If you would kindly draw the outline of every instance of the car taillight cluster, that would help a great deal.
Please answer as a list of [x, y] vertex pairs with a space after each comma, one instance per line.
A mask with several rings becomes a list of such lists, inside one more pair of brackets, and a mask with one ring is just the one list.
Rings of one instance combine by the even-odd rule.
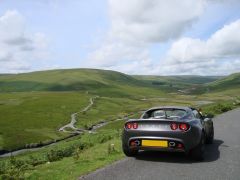
[[126, 129], [137, 129], [138, 128], [138, 124], [136, 123], [132, 123], [130, 122], [125, 124]]
[[172, 130], [176, 130], [179, 129], [183, 131], [187, 131], [190, 127], [188, 124], [184, 123], [179, 123], [181, 124], [176, 123], [172, 123], [171, 125], [170, 123], [170, 126]]

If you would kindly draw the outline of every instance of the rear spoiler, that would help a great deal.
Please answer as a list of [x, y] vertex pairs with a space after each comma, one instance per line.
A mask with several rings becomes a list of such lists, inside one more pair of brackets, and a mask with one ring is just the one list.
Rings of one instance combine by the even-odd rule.
[[153, 118], [149, 119], [130, 119], [125, 122], [150, 122], [148, 121], [156, 122], [160, 121], [161, 122], [167, 122], [165, 121], [170, 122], [176, 122], [181, 120], [179, 118], [173, 119], [156, 119]]

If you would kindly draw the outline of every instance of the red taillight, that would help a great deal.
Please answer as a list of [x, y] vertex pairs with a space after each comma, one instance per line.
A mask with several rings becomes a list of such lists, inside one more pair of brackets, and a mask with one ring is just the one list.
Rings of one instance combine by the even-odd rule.
[[183, 145], [184, 144], [179, 143], [177, 146], [177, 148], [182, 149], [184, 148]]
[[138, 128], [138, 124], [136, 123], [128, 123], [125, 125], [126, 129], [137, 129]]
[[133, 129], [137, 129], [138, 128], [138, 124], [137, 123], [133, 123]]
[[187, 131], [189, 129], [189, 125], [185, 123], [179, 123], [181, 124], [174, 123], [173, 122], [170, 126], [172, 130], [177, 130], [178, 128], [182, 131]]
[[176, 130], [178, 128], [178, 124], [174, 123], [173, 122], [170, 126], [172, 130]]
[[184, 123], [182, 123], [179, 125], [179, 129], [183, 131], [187, 131], [189, 129], [189, 125]]
[[132, 124], [131, 123], [127, 123], [126, 126], [127, 129], [131, 129], [132, 128]]

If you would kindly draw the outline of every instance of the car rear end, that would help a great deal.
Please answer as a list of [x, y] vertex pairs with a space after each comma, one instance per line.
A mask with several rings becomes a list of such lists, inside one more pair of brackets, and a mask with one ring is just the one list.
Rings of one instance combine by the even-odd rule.
[[198, 145], [201, 138], [201, 131], [197, 124], [193, 120], [187, 121], [179, 121], [167, 119], [140, 119], [136, 120], [130, 120], [126, 122], [124, 127], [122, 139], [123, 144], [123, 148], [136, 151], [141, 150], [149, 150], [170, 151], [183, 152], [187, 153], [193, 148]]

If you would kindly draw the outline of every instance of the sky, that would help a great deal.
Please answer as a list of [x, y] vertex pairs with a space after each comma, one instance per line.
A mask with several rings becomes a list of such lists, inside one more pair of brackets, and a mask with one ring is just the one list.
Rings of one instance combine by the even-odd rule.
[[34, 0], [0, 0], [0, 73], [20, 73], [43, 70], [77, 68], [92, 68], [114, 70], [129, 74], [158, 75], [228, 75], [233, 73], [240, 72], [240, 1], [236, 0], [133, 0]]

